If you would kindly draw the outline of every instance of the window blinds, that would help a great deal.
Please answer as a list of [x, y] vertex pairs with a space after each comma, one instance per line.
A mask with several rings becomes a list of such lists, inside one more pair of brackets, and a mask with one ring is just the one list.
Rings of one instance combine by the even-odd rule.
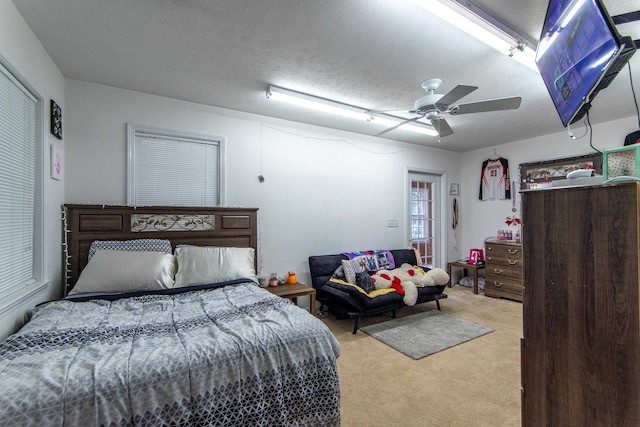
[[37, 100], [0, 63], [0, 273], [0, 295], [5, 295], [12, 291], [26, 286], [35, 281], [33, 275], [34, 208], [35, 188], [35, 165], [37, 130]]
[[133, 161], [133, 185], [129, 187], [133, 192], [129, 201], [135, 205], [199, 206], [217, 206], [219, 202], [219, 164], [220, 158], [219, 142], [159, 135], [136, 131], [133, 150], [131, 157]]

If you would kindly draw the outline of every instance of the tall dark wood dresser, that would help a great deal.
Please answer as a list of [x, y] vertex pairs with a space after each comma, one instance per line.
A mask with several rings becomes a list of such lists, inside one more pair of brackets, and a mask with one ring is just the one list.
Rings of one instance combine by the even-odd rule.
[[522, 362], [522, 418], [524, 426], [640, 426], [640, 345], [639, 284], [640, 182], [628, 181], [598, 186], [566, 187], [522, 192], [524, 270]]

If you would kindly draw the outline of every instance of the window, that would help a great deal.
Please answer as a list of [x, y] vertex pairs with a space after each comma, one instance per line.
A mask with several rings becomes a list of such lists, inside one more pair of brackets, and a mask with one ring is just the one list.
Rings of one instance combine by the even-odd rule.
[[223, 139], [219, 138], [180, 134], [173, 132], [128, 125], [128, 204], [132, 206], [151, 205], [178, 206], [217, 206], [223, 204]]
[[432, 215], [430, 207], [432, 203], [431, 196], [431, 183], [415, 182], [415, 180], [412, 184], [411, 200], [412, 230], [412, 239], [430, 239], [432, 236], [431, 225], [432, 227]]
[[41, 118], [41, 104], [38, 99], [13, 70], [0, 57], [0, 273], [0, 297], [24, 288], [36, 282], [36, 275], [40, 273], [34, 269], [34, 248], [42, 245], [35, 245], [36, 197], [36, 183], [40, 173], [36, 171], [40, 127], [38, 123]]

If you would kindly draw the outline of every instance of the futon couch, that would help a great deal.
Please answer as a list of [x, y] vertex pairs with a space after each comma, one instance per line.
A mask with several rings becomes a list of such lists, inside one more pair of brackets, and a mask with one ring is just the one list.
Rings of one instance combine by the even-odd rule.
[[[320, 309], [325, 311], [326, 307], [339, 318], [348, 318], [355, 319], [352, 333], [356, 335], [359, 324], [359, 320], [363, 317], [391, 313], [394, 318], [396, 310], [406, 306], [403, 300], [403, 296], [396, 292], [392, 292], [376, 296], [372, 298], [354, 286], [330, 279], [342, 264], [342, 260], [349, 260], [348, 256], [344, 254], [310, 256], [308, 260], [313, 287], [316, 289], [316, 299], [321, 305]], [[435, 301], [438, 310], [440, 310], [439, 300], [448, 297], [444, 293], [445, 285], [418, 287], [417, 303]], [[417, 265], [415, 252], [411, 249], [396, 249], [388, 251], [393, 255], [395, 266], [399, 267], [405, 263], [412, 265]], [[426, 272], [429, 268], [422, 267]]]

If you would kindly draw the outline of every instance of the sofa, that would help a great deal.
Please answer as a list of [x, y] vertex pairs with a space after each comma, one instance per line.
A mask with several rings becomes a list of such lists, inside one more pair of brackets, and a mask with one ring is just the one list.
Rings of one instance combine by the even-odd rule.
[[[396, 310], [406, 306], [402, 295], [394, 291], [371, 297], [356, 286], [344, 283], [331, 278], [342, 265], [342, 261], [350, 258], [345, 254], [311, 255], [308, 260], [313, 287], [316, 289], [316, 299], [321, 305], [319, 309], [323, 311], [327, 308], [339, 318], [346, 318], [355, 319], [352, 333], [357, 334], [359, 322], [362, 317], [381, 315], [390, 312], [393, 318], [396, 314]], [[444, 291], [447, 283], [434, 286], [418, 287], [416, 304], [435, 301], [437, 309], [441, 310], [439, 300], [448, 298]], [[413, 249], [397, 249], [384, 251], [391, 254], [394, 263], [397, 268], [403, 264], [417, 265], [416, 255]], [[422, 267], [427, 272], [428, 268]], [[374, 274], [373, 270], [369, 274]]]

